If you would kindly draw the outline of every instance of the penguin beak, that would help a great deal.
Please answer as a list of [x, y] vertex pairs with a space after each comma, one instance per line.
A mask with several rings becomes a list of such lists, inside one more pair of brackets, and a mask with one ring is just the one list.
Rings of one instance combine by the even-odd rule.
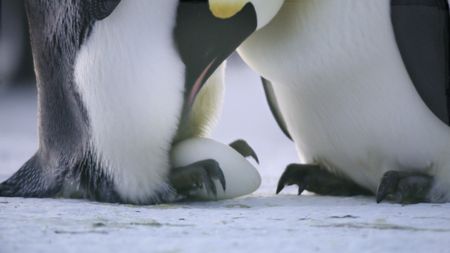
[[[242, 6], [238, 5], [223, 9], [225, 11], [220, 11], [216, 5], [209, 5], [206, 1], [192, 2], [189, 1], [185, 2], [181, 1], [177, 11], [177, 22], [174, 31], [174, 36], [179, 53], [186, 67], [186, 78], [185, 82], [186, 90], [185, 97], [187, 102], [192, 105], [195, 100], [196, 96], [206, 81], [214, 72], [242, 42], [256, 30], [257, 26], [257, 19], [256, 12], [252, 4], [249, 3]], [[226, 18], [225, 19], [216, 16], [215, 12]]]

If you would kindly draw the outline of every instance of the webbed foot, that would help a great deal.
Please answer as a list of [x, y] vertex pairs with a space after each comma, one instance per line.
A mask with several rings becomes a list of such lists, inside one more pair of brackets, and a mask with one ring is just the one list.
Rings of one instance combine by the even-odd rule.
[[225, 192], [226, 184], [225, 177], [221, 168], [217, 161], [210, 159], [207, 160], [203, 160], [183, 167], [174, 168], [170, 176], [170, 181], [172, 185], [177, 191], [181, 195], [189, 196], [192, 191], [199, 190], [205, 188], [208, 194], [213, 194], [211, 195], [217, 196], [217, 189], [214, 180], [218, 180]]
[[300, 164], [291, 164], [286, 169], [279, 180], [276, 194], [281, 192], [286, 185], [293, 185], [295, 184], [299, 186], [298, 193], [299, 195], [305, 190], [321, 195], [342, 196], [367, 195], [373, 195], [370, 191], [364, 188], [363, 188], [347, 178], [341, 177], [331, 173], [318, 165]]
[[235, 141], [228, 145], [231, 147], [244, 157], [246, 158], [248, 157], [252, 157], [259, 165], [259, 159], [257, 155], [253, 149], [245, 140], [240, 139]]
[[377, 191], [376, 199], [377, 203], [379, 203], [388, 197], [394, 201], [400, 203], [411, 203], [428, 202], [427, 197], [432, 185], [433, 181], [433, 177], [422, 173], [415, 172], [393, 171], [387, 171], [383, 176], [380, 184]]

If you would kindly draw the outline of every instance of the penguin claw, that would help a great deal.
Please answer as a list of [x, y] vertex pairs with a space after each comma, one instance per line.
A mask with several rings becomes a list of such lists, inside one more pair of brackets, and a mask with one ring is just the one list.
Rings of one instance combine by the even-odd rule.
[[428, 194], [431, 188], [433, 181], [433, 177], [422, 173], [415, 172], [393, 171], [387, 171], [383, 176], [381, 180], [380, 184], [377, 190], [376, 198], [377, 204], [388, 198], [392, 199], [394, 202], [401, 203], [411, 203], [428, 202]]
[[277, 195], [284, 189], [285, 185], [285, 184], [279, 181], [278, 184], [276, 192]]
[[306, 187], [305, 183], [306, 183], [305, 173], [302, 173], [305, 166], [312, 166], [317, 167], [314, 165], [304, 165], [292, 164], [288, 166], [287, 167], [282, 175], [279, 180], [276, 192], [276, 194], [278, 194], [283, 190], [285, 186], [288, 186], [296, 184], [299, 188], [298, 189], [298, 195], [302, 194]]
[[204, 187], [208, 194], [212, 194], [213, 196], [217, 196], [217, 188], [214, 180], [218, 180], [221, 186], [224, 191], [226, 190], [226, 182], [225, 177], [221, 168], [217, 161], [211, 159], [207, 159], [192, 164], [187, 166], [173, 169], [171, 174], [170, 179], [172, 185], [177, 191], [179, 193], [183, 195], [189, 195], [190, 192], [201, 189]]
[[384, 174], [380, 183], [377, 190], [376, 198], [376, 202], [379, 203], [383, 201], [389, 194], [393, 194], [397, 191], [396, 190], [398, 184], [399, 178], [398, 172], [394, 171], [389, 171]]
[[231, 147], [244, 157], [252, 157], [259, 165], [259, 159], [256, 153], [253, 149], [245, 140], [241, 139], [235, 141], [228, 145]]
[[304, 192], [305, 188], [303, 185], [298, 185], [298, 191], [297, 195], [299, 196]]

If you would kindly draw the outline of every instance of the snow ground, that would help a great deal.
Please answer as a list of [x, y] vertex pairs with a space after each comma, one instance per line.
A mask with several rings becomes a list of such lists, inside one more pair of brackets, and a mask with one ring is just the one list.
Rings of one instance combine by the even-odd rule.
[[[278, 177], [288, 163], [297, 162], [294, 146], [282, 134], [272, 119], [268, 108], [264, 101], [263, 92], [257, 76], [234, 60], [228, 69], [226, 102], [222, 118], [213, 135], [215, 139], [227, 143], [239, 138], [244, 138], [254, 147], [261, 159], [260, 169], [263, 179], [263, 186], [253, 195], [233, 200], [214, 202], [181, 203], [150, 206], [113, 205], [79, 200], [0, 198], [0, 253], [21, 252], [196, 252], [360, 252], [450, 252], [450, 204], [422, 204], [405, 206], [387, 203], [375, 204], [374, 198], [337, 198], [309, 195], [295, 196], [295, 188], [290, 188], [278, 197], [273, 194]], [[7, 178], [36, 150], [35, 92], [29, 89], [0, 92], [0, 180]]]

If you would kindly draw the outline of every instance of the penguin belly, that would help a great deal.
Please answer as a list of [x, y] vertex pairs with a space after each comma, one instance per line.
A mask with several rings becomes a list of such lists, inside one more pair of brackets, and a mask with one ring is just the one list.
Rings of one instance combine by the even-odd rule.
[[[148, 1], [123, 1], [107, 19], [95, 23], [89, 39], [81, 48], [76, 60], [75, 69], [76, 85], [88, 114], [91, 130], [90, 144], [96, 158], [107, 171], [103, 171], [113, 180], [115, 189], [123, 200], [132, 203], [146, 203], [158, 201], [165, 196], [170, 196], [172, 190], [166, 181], [170, 170], [169, 155], [172, 141], [175, 136], [181, 115], [183, 103], [184, 81], [184, 66], [173, 44], [172, 33], [175, 23], [176, 5], [171, 1], [160, 2]], [[156, 11], [148, 13], [152, 9]]]
[[390, 0], [370, 1], [347, 0], [339, 1], [306, 1], [287, 1], [276, 18], [269, 25], [253, 35], [239, 49], [240, 54], [251, 67], [271, 82], [289, 132], [294, 140], [302, 162], [321, 164], [329, 170], [349, 178], [375, 193], [384, 173], [389, 170], [411, 170], [423, 172], [436, 177], [431, 192], [436, 201], [450, 201], [450, 129], [430, 111], [421, 99], [414, 87], [402, 61], [394, 36], [390, 14]]

